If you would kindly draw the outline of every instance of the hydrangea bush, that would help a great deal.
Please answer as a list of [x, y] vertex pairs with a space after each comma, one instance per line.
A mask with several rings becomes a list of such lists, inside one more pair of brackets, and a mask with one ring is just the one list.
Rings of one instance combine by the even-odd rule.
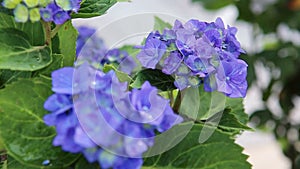
[[[248, 118], [244, 111], [242, 102], [247, 90], [247, 64], [238, 57], [244, 52], [235, 36], [238, 29], [229, 26], [225, 27], [221, 18], [217, 18], [215, 22], [204, 22], [193, 19], [183, 23], [176, 20], [173, 26], [156, 17], [154, 29], [141, 44], [129, 45], [119, 48], [108, 49], [102, 39], [96, 36], [96, 30], [88, 27], [73, 28], [71, 18], [87, 18], [101, 15], [118, 1], [112, 0], [1, 0], [0, 15], [0, 105], [0, 164], [3, 169], [31, 169], [35, 168], [80, 169], [107, 168], [122, 169], [155, 168], [239, 168], [244, 169], [251, 168], [246, 155], [242, 154], [243, 149], [233, 141], [242, 131], [251, 129], [246, 125]], [[204, 135], [205, 141], [199, 141]]]

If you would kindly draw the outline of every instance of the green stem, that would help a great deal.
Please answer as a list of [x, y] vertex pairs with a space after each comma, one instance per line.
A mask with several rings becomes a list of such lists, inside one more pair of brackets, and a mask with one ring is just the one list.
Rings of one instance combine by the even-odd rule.
[[172, 89], [171, 91], [168, 91], [168, 96], [170, 101], [170, 105], [173, 106], [174, 102], [174, 97]]
[[56, 25], [56, 27], [52, 30], [51, 34], [51, 38], [55, 38], [54, 37], [58, 32], [63, 25], [64, 24], [59, 24], [61, 25]]
[[179, 109], [181, 105], [182, 97], [181, 91], [178, 91], [178, 93], [175, 100], [174, 104], [173, 109], [175, 113], [178, 113]]
[[46, 22], [42, 21], [42, 24], [44, 28], [45, 34], [44, 33], [45, 39], [46, 46], [47, 44], [51, 49], [51, 44], [52, 46], [51, 41], [51, 22]]

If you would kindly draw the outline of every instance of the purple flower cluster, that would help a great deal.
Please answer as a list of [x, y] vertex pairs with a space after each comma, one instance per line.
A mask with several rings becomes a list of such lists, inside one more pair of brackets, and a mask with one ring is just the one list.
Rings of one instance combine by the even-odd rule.
[[104, 41], [100, 38], [95, 35], [96, 30], [92, 28], [81, 26], [83, 27], [78, 27], [77, 29], [79, 33], [77, 41], [76, 52], [78, 61], [88, 61], [88, 62], [96, 67], [101, 68], [106, 64], [114, 64], [118, 65], [120, 70], [128, 74], [130, 74], [137, 65], [136, 64], [134, 60], [129, 55], [127, 52], [116, 48], [112, 49], [108, 49], [104, 43]]
[[209, 23], [196, 20], [190, 20], [183, 25], [180, 21], [176, 21], [172, 29], [165, 29], [162, 34], [157, 31], [150, 33], [141, 51], [137, 56], [138, 59], [144, 67], [153, 69], [161, 67], [164, 73], [175, 77], [175, 86], [181, 90], [191, 86], [198, 86], [203, 82], [206, 91], [212, 91], [216, 90], [223, 93], [227, 96], [232, 97], [242, 97], [246, 96], [247, 84], [246, 78], [247, 74], [247, 65], [243, 60], [239, 59], [239, 55], [244, 52], [235, 36], [237, 31], [236, 27], [229, 27], [225, 28], [223, 21], [218, 17], [215, 22]]
[[54, 0], [45, 7], [41, 8], [40, 9], [40, 13], [43, 20], [47, 22], [53, 21], [56, 24], [62, 24], [71, 18], [71, 14], [72, 12], [76, 12], [79, 10], [80, 6], [81, 0]]
[[174, 113], [167, 100], [158, 95], [156, 88], [151, 86], [148, 82], [144, 83], [141, 89], [134, 89], [131, 91], [127, 91], [127, 84], [119, 82], [113, 71], [105, 73], [96, 69], [86, 62], [75, 67], [66, 67], [53, 72], [52, 75], [52, 89], [55, 94], [49, 97], [43, 106], [51, 113], [44, 116], [45, 123], [50, 126], [55, 126], [57, 134], [53, 141], [53, 146], [61, 146], [63, 150], [73, 153], [83, 153], [86, 158], [89, 162], [98, 162], [102, 168], [127, 169], [141, 168], [143, 162], [142, 155], [146, 150], [154, 144], [155, 131], [163, 132], [169, 129], [174, 125], [182, 121], [182, 118]]

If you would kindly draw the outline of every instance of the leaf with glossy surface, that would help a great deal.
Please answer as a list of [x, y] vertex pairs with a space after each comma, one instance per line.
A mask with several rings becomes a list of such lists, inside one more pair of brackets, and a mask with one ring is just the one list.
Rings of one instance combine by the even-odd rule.
[[[154, 157], [146, 158], [144, 164], [145, 168], [167, 168], [171, 169], [180, 168], [186, 168], [209, 169], [218, 169], [216, 168], [229, 169], [235, 168], [242, 169], [251, 169], [251, 165], [247, 161], [248, 156], [242, 154], [243, 148], [236, 144], [235, 144], [233, 139], [231, 139], [230, 135], [226, 134], [219, 130], [215, 130], [212, 136], [205, 142], [201, 144], [198, 141], [198, 137], [204, 126], [200, 124], [195, 124], [194, 126], [187, 136], [178, 144], [174, 147], [168, 151]], [[169, 140], [167, 141], [173, 142], [173, 140]]]
[[3, 139], [4, 145], [9, 155], [25, 166], [32, 168], [40, 168], [45, 167], [42, 163], [46, 160], [50, 160], [50, 165], [46, 168], [62, 168], [68, 166], [77, 159], [78, 155], [70, 154], [62, 151], [60, 147], [53, 147], [52, 141], [56, 133], [54, 128], [46, 126], [43, 120], [43, 116], [48, 113], [43, 107], [44, 102], [51, 94], [51, 81], [43, 78], [36, 78], [31, 80], [27, 79], [19, 80], [16, 82], [6, 86], [6, 88], [0, 91], [0, 137]]
[[[243, 103], [243, 98], [233, 98], [227, 97], [223, 94], [219, 92], [205, 92], [202, 86], [199, 88], [200, 100], [200, 105], [199, 110], [198, 119], [204, 119], [209, 117], [219, 111], [223, 111], [225, 109], [229, 109], [236, 117], [241, 123], [246, 124], [248, 121], [248, 115], [245, 113]], [[219, 104], [221, 103], [223, 102], [225, 104]], [[219, 103], [218, 100], [221, 100]]]
[[78, 34], [77, 30], [73, 27], [71, 20], [69, 20], [62, 26], [58, 32], [59, 42], [59, 46], [60, 52], [64, 57], [63, 62], [64, 66], [73, 66], [76, 58], [76, 42]]
[[0, 89], [2, 88], [6, 85], [11, 83], [15, 81], [19, 78], [30, 78], [32, 74], [32, 72], [22, 71], [18, 71], [4, 70], [0, 70]]
[[234, 132], [243, 130], [250, 129], [247, 125], [248, 119], [248, 115], [245, 113], [243, 105], [243, 98], [230, 98], [225, 96], [221, 93], [217, 92], [208, 92], [204, 91], [203, 86], [198, 87], [200, 88], [189, 88], [184, 91], [182, 103], [179, 112], [193, 120], [198, 121], [211, 121], [214, 119], [218, 120], [215, 121], [220, 128], [228, 130], [232, 130]]
[[112, 65], [108, 64], [106, 64], [105, 66], [104, 64], [103, 72], [105, 72], [105, 73], [110, 71], [113, 70], [120, 81], [121, 82], [126, 82], [130, 83], [132, 80], [132, 78], [127, 74], [123, 72], [122, 72]]
[[52, 59], [50, 55], [50, 49], [46, 46], [32, 46], [30, 43], [28, 38], [25, 33], [20, 31], [16, 29], [6, 28], [8, 29], [0, 29], [0, 69], [5, 69], [25, 71], [33, 71], [41, 69], [47, 66], [51, 63]]
[[153, 69], [144, 69], [137, 73], [132, 84], [130, 86], [133, 88], [139, 88], [143, 85], [145, 81], [149, 81], [149, 83], [153, 86], [154, 86], [163, 91], [173, 90], [176, 89], [174, 82], [175, 81], [173, 77], [169, 75], [164, 74], [161, 70]]
[[100, 168], [98, 163], [92, 163], [92, 164], [87, 161], [84, 157], [81, 157], [75, 165], [75, 169], [98, 169]]
[[4, 14], [5, 13], [0, 13], [0, 28], [14, 28], [24, 32], [27, 35], [29, 43], [34, 46], [42, 46], [45, 44], [44, 31], [43, 27], [41, 23], [42, 22], [36, 22], [32, 23], [32, 22], [21, 23], [15, 22], [14, 18], [12, 16]]
[[34, 77], [40, 74], [50, 77], [51, 77], [51, 73], [56, 70], [61, 68], [64, 67], [63, 62], [64, 56], [61, 54], [53, 54], [52, 56], [53, 60], [51, 64], [47, 67], [43, 69], [39, 70], [35, 72], [34, 73], [33, 77]]
[[81, 5], [80, 9], [79, 9], [78, 13], [73, 13], [72, 16], [74, 18], [88, 18], [102, 15], [111, 7], [116, 3], [117, 3], [117, 0], [85, 0]]
[[0, 28], [16, 28], [17, 26], [15, 22], [13, 17], [4, 13], [0, 13]]
[[[222, 129], [224, 131], [234, 134], [238, 134], [243, 130], [252, 130], [251, 128], [239, 121], [237, 117], [235, 116], [234, 112], [230, 112], [233, 111], [229, 109], [225, 109], [224, 112], [222, 112], [220, 121], [218, 125], [218, 128]], [[220, 114], [218, 114], [214, 115], [217, 116]], [[214, 116], [213, 117], [210, 118], [214, 118]]]
[[10, 156], [8, 156], [7, 160], [4, 164], [3, 169], [20, 169], [18, 168], [22, 169], [20, 168], [25, 169], [30, 169], [30, 167], [25, 166], [20, 163], [16, 160], [14, 159]]

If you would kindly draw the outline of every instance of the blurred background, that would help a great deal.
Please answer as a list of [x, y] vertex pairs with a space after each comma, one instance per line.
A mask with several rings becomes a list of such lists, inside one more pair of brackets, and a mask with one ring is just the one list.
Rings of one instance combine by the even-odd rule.
[[117, 4], [110, 9], [107, 14], [97, 18], [89, 19], [78, 19], [73, 21], [76, 26], [84, 25], [98, 29], [97, 34], [104, 39], [108, 47], [116, 47], [126, 44], [139, 44], [146, 35], [153, 29], [154, 21], [154, 16], [158, 16], [172, 24], [176, 19], [183, 21], [191, 19], [198, 19], [202, 21], [212, 22], [218, 17], [222, 18], [226, 25], [234, 26], [238, 28], [238, 32], [237, 36], [243, 48], [247, 51], [246, 55], [240, 56], [249, 63], [248, 74], [249, 90], [245, 102], [245, 108], [250, 117], [250, 126], [254, 128], [255, 132], [245, 132], [237, 138], [237, 143], [245, 148], [244, 153], [250, 156], [248, 160], [253, 166], [253, 169], [300, 169], [300, 143], [299, 139], [300, 123], [300, 58], [299, 54], [300, 50], [300, 0], [183, 0], [133, 0], [130, 3], [124, 2]]

